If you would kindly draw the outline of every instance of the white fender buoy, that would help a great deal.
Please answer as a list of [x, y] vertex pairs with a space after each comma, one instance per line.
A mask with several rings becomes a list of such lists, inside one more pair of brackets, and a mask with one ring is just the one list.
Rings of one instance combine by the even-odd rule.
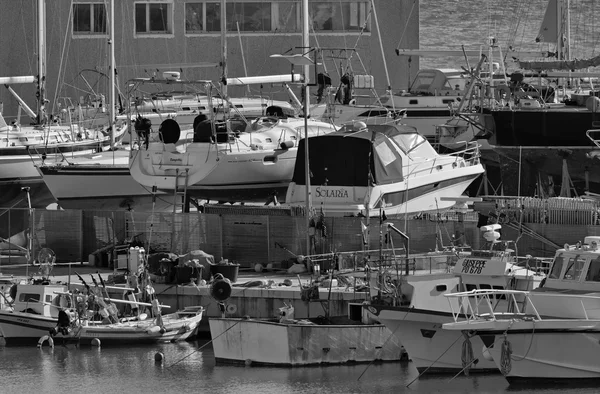
[[251, 366], [252, 364], [252, 360], [250, 359], [246, 359], [245, 361], [245, 365], [247, 366]]
[[149, 334], [156, 334], [160, 332], [161, 328], [160, 326], [153, 326], [145, 331]]
[[499, 233], [496, 231], [487, 231], [489, 232], [485, 232], [483, 236], [487, 241], [492, 242], [498, 240], [500, 237], [500, 233]]
[[164, 354], [162, 352], [158, 352], [156, 353], [154, 358], [156, 363], [162, 363], [164, 360]]
[[254, 268], [256, 272], [260, 273], [261, 272], [262, 272], [264, 267], [263, 266], [262, 264], [258, 263], [257, 263]]
[[484, 345], [483, 346], [482, 353], [484, 358], [489, 361], [493, 361], [493, 358], [490, 353], [488, 348]]
[[500, 230], [503, 227], [499, 224], [494, 224], [490, 225], [482, 226], [480, 229], [480, 231], [484, 232]]
[[99, 338], [94, 338], [93, 340], [92, 338], [91, 345], [93, 346], [101, 347], [99, 346], [101, 346], [101, 342]]
[[45, 342], [48, 342], [49, 347], [54, 348], [54, 343], [53, 338], [48, 335], [45, 335], [40, 338], [37, 345], [38, 348], [42, 348], [43, 347]]

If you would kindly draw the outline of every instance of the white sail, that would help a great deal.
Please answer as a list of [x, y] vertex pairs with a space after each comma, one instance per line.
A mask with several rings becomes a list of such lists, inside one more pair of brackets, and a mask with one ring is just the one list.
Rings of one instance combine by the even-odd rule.
[[538, 34], [536, 38], [536, 42], [547, 42], [556, 43], [558, 39], [558, 21], [557, 4], [557, 0], [549, 0], [549, 2]]

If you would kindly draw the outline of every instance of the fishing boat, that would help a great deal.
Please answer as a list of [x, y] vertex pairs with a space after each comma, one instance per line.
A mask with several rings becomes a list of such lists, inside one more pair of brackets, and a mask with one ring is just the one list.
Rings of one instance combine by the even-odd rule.
[[[516, 243], [512, 241], [499, 241], [500, 225], [495, 224], [482, 227], [485, 238], [491, 240], [486, 249], [475, 250], [463, 255], [449, 255], [449, 268], [451, 272], [441, 270], [430, 274], [398, 276], [396, 271], [390, 269], [378, 274], [378, 283], [372, 288], [382, 288], [382, 295], [365, 307], [372, 313], [396, 335], [404, 345], [413, 364], [420, 373], [430, 372], [453, 373], [488, 372], [497, 371], [496, 365], [482, 355], [483, 344], [482, 339], [476, 336], [468, 335], [463, 336], [460, 332], [442, 330], [442, 325], [452, 321], [452, 309], [444, 295], [462, 290], [469, 291], [476, 289], [503, 289], [528, 290], [538, 287], [545, 276], [535, 268], [520, 265], [516, 255]], [[508, 310], [508, 304], [504, 298], [498, 298], [494, 304], [498, 310]]]
[[[121, 140], [128, 126], [127, 122], [116, 122], [112, 111], [106, 112], [106, 107], [100, 97], [88, 106], [80, 105], [65, 105], [55, 114], [49, 111], [46, 90], [45, 0], [38, 0], [37, 6], [38, 56], [38, 76], [8, 77], [0, 78], [0, 82], [6, 85], [19, 104], [19, 115], [22, 109], [31, 119], [31, 124], [26, 126], [20, 124], [20, 116], [8, 124], [0, 111], [0, 183], [4, 192], [0, 201], [0, 205], [10, 206], [18, 195], [21, 187], [29, 185], [44, 185], [35, 166], [45, 163], [61, 162], [75, 156], [97, 152], [113, 146]], [[26, 103], [10, 86], [17, 83], [36, 83], [37, 111], [33, 111]], [[44, 203], [48, 200], [36, 192], [35, 198]], [[34, 199], [33, 205], [38, 205]]]
[[[146, 281], [148, 276], [140, 272], [133, 283], [143, 283], [142, 292], [136, 295], [137, 288], [107, 286], [99, 273], [98, 280], [92, 275], [93, 288], [78, 274], [84, 289], [75, 288], [71, 289], [67, 284], [51, 283], [49, 278], [54, 262], [45, 261], [39, 265], [44, 274], [41, 278], [34, 278], [11, 285], [8, 296], [4, 296], [5, 306], [0, 312], [0, 333], [6, 345], [28, 344], [49, 345], [53, 346], [56, 340], [94, 345], [169, 342], [182, 341], [195, 336], [204, 311], [203, 306], [191, 306], [176, 312], [163, 315], [160, 309], [169, 307], [160, 304], [154, 295], [154, 288]], [[109, 298], [108, 290], [123, 292], [123, 299]], [[118, 304], [127, 305], [131, 313], [127, 314], [117, 308]]]
[[220, 364], [234, 364], [280, 366], [288, 367], [314, 365], [328, 365], [350, 363], [361, 363], [379, 361], [400, 361], [403, 357], [404, 351], [398, 338], [392, 335], [384, 325], [373, 322], [352, 320], [348, 317], [323, 317], [311, 319], [295, 319], [293, 305], [287, 304], [279, 309], [277, 318], [263, 319], [224, 317], [210, 317], [209, 322], [210, 330], [216, 362]]
[[363, 122], [352, 122], [335, 132], [309, 138], [309, 158], [311, 179], [307, 182], [305, 175], [305, 149], [304, 140], [300, 141], [299, 152], [292, 180], [287, 191], [286, 205], [306, 205], [305, 189], [309, 184], [314, 206], [321, 208], [326, 215], [349, 216], [376, 216], [382, 208], [387, 215], [410, 215], [422, 212], [444, 210], [455, 204], [450, 197], [460, 197], [467, 188], [484, 170], [479, 161], [478, 145], [474, 143], [461, 152], [446, 155], [438, 153], [427, 140], [415, 128], [396, 124], [367, 124]]
[[[600, 277], [600, 236], [586, 236], [583, 241], [573, 245], [566, 244], [556, 252], [549, 274], [537, 288], [529, 291], [481, 289], [447, 295], [453, 310], [453, 320], [444, 324], [443, 329], [456, 335], [467, 332], [470, 336], [479, 337], [484, 345], [483, 350], [486, 358], [493, 361], [511, 384], [559, 384], [575, 385], [591, 379], [597, 382], [600, 377], [600, 365], [595, 361], [600, 335], [600, 300], [598, 296]], [[494, 300], [503, 299], [511, 306], [508, 310], [498, 308]]]

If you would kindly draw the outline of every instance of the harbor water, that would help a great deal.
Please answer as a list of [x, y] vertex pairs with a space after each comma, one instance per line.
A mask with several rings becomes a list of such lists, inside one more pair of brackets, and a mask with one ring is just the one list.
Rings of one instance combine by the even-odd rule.
[[[74, 345], [38, 348], [32, 347], [0, 347], [0, 393], [119, 393], [259, 393], [263, 394], [320, 393], [474, 393], [534, 392], [545, 393], [560, 393], [565, 391], [559, 388], [512, 388], [500, 374], [463, 376], [441, 375], [425, 375], [415, 381], [418, 374], [410, 362], [359, 364], [336, 366], [289, 368], [274, 368], [247, 366], [216, 365], [210, 342], [200, 341], [150, 346], [116, 347], [78, 347]], [[597, 388], [570, 388], [569, 393], [595, 393]], [[162, 363], [155, 362], [155, 355], [159, 352], [165, 356]]]

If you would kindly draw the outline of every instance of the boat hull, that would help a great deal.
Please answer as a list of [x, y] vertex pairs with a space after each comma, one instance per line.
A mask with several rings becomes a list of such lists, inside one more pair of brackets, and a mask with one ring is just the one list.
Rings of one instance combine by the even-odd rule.
[[148, 211], [153, 210], [160, 211], [172, 209], [173, 197], [157, 190], [153, 205], [153, 195], [151, 190], [137, 183], [132, 177], [126, 164], [122, 166], [79, 165], [71, 166], [49, 166], [40, 167], [44, 182], [60, 206], [65, 209], [121, 210], [126, 209], [134, 209], [138, 211]]
[[253, 364], [279, 366], [297, 366], [327, 364], [360, 363], [378, 361], [400, 361], [404, 352], [400, 343], [383, 325], [327, 325], [285, 324], [260, 320], [232, 318], [210, 318], [209, 323], [215, 356], [218, 363]]
[[469, 339], [475, 361], [466, 368], [472, 359], [467, 359], [465, 352], [467, 346], [461, 332], [453, 332], [442, 329], [442, 325], [453, 321], [452, 314], [447, 312], [441, 312], [412, 308], [399, 307], [382, 309], [377, 316], [378, 320], [388, 328], [404, 346], [412, 362], [420, 373], [457, 373], [468, 369], [468, 372], [497, 372], [498, 369], [494, 362], [484, 358], [483, 353], [484, 346], [480, 337], [476, 336]]
[[0, 311], [0, 333], [5, 341], [6, 345], [35, 344], [43, 335], [49, 335], [50, 330], [57, 326], [57, 318], [47, 317], [40, 315], [8, 311], [3, 311]]
[[[102, 345], [109, 344], [121, 344], [171, 342], [186, 340], [196, 336], [203, 314], [203, 309], [198, 312], [183, 314], [179, 312], [163, 316], [163, 323], [162, 328], [156, 325], [153, 320], [116, 323], [112, 324], [84, 325], [71, 327], [68, 334], [57, 334], [52, 338], [56, 341], [75, 342], [82, 344], [91, 344], [94, 339], [98, 339]], [[36, 344], [42, 337], [50, 335], [51, 331], [57, 326], [57, 319], [33, 314], [8, 311], [0, 311], [0, 329], [6, 345], [15, 345]]]
[[563, 330], [547, 330], [539, 329], [534, 331], [529, 322], [529, 332], [509, 332], [507, 337], [512, 353], [509, 362], [506, 356], [502, 357], [504, 335], [500, 333], [496, 334], [493, 346], [488, 349], [497, 366], [511, 384], [525, 384], [528, 380], [531, 385], [537, 380], [567, 383], [576, 380], [588, 380], [595, 379], [600, 382], [600, 365], [597, 361], [597, 355], [600, 350], [600, 332], [596, 331], [590, 332], [571, 332]]

